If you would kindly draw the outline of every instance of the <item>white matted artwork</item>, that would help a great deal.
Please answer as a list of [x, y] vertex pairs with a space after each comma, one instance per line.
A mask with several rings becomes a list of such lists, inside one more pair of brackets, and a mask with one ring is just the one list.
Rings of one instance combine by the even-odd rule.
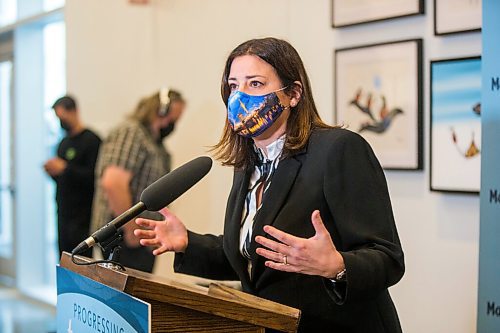
[[435, 35], [443, 35], [456, 33], [480, 31], [482, 26], [482, 0], [434, 0], [434, 29]]
[[336, 123], [345, 125], [349, 129], [358, 133], [370, 143], [384, 169], [407, 170], [419, 170], [423, 168], [422, 144], [422, 39], [417, 39], [343, 49], [335, 50], [335, 114]]
[[375, 1], [371, 0], [332, 0], [332, 27], [340, 27], [395, 18], [400, 17], [423, 14], [424, 12], [424, 0], [379, 0]]
[[465, 58], [431, 61], [431, 110], [430, 125], [431, 129], [430, 160], [430, 188], [433, 191], [469, 193], [478, 194], [480, 188], [481, 154], [481, 64], [480, 57]]

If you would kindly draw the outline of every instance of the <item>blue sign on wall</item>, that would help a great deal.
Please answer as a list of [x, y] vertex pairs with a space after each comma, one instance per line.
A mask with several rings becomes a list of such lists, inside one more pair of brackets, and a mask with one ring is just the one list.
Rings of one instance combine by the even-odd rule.
[[500, 332], [500, 192], [500, 60], [500, 44], [498, 35], [500, 30], [500, 0], [483, 0], [483, 19], [482, 36], [483, 40], [482, 69], [482, 105], [481, 110], [482, 128], [482, 154], [480, 208], [480, 233], [478, 315], [477, 331], [481, 333]]
[[57, 271], [57, 333], [66, 333], [92, 332], [101, 333], [126, 333], [131, 332], [150, 333], [150, 304], [90, 279], [58, 266]]

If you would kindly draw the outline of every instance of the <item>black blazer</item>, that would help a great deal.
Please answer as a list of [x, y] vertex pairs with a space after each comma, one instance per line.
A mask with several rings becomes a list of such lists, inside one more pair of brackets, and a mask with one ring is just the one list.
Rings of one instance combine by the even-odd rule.
[[[201, 235], [192, 232], [188, 233], [188, 246], [184, 254], [176, 254], [174, 266], [176, 272], [221, 280], [240, 280], [244, 291], [277, 302], [301, 309], [300, 332], [401, 332], [398, 316], [387, 288], [400, 280], [404, 272], [404, 259], [395, 224], [385, 178], [381, 167], [368, 143], [360, 136], [350, 131], [338, 129], [315, 129], [305, 150], [280, 161], [254, 223], [253, 239], [251, 244], [252, 268], [251, 279], [248, 273], [247, 262], [239, 253], [239, 237], [243, 206], [253, 168], [243, 171], [235, 171], [233, 183], [227, 203], [223, 236]], [[347, 271], [347, 283], [335, 286], [331, 281], [322, 277], [276, 271], [265, 266], [265, 258], [256, 255], [255, 235], [265, 235], [263, 225], [270, 225], [299, 237], [309, 238], [315, 234], [311, 221], [311, 214], [315, 209], [319, 209], [323, 220], [344, 260]]]

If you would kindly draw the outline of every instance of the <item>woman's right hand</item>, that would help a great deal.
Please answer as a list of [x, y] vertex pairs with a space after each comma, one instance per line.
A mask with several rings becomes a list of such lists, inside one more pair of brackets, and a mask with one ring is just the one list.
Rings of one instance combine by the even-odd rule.
[[159, 255], [168, 251], [179, 252], [184, 252], [188, 243], [188, 237], [187, 230], [183, 223], [171, 212], [166, 207], [159, 211], [165, 217], [165, 221], [158, 221], [140, 218], [137, 218], [135, 222], [144, 229], [134, 229], [134, 235], [140, 238], [140, 244], [144, 246], [150, 246], [155, 248], [153, 251], [153, 255]]

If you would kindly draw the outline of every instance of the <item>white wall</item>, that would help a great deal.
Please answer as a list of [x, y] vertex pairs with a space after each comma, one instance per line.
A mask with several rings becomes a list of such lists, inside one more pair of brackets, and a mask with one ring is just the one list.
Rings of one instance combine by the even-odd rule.
[[[68, 59], [68, 90], [79, 97], [84, 117], [88, 124], [104, 134], [130, 111], [141, 96], [149, 94], [162, 85], [168, 84], [181, 90], [189, 101], [188, 110], [168, 144], [177, 166], [199, 155], [206, 154], [207, 147], [217, 142], [224, 120], [224, 108], [219, 91], [224, 59], [236, 45], [248, 39], [270, 35], [287, 39], [298, 49], [309, 73], [318, 107], [324, 120], [331, 122], [333, 118], [333, 52], [337, 48], [419, 37], [424, 38], [424, 150], [425, 170], [420, 172], [386, 172], [400, 235], [406, 255], [407, 271], [402, 281], [391, 289], [405, 332], [447, 332], [462, 333], [475, 331], [478, 255], [479, 197], [433, 193], [429, 192], [429, 164], [428, 160], [429, 134], [429, 60], [481, 54], [481, 39], [478, 33], [439, 38], [433, 35], [433, 9], [431, 0], [426, 1], [426, 15], [333, 30], [330, 25], [331, 0], [211, 0], [152, 0], [149, 6], [131, 5], [125, 0], [68, 0], [66, 8]], [[173, 208], [189, 227], [199, 232], [221, 233], [225, 203], [231, 182], [231, 170], [217, 165], [203, 181], [174, 204]], [[155, 270], [159, 274], [171, 276], [171, 257], [162, 257]]]

